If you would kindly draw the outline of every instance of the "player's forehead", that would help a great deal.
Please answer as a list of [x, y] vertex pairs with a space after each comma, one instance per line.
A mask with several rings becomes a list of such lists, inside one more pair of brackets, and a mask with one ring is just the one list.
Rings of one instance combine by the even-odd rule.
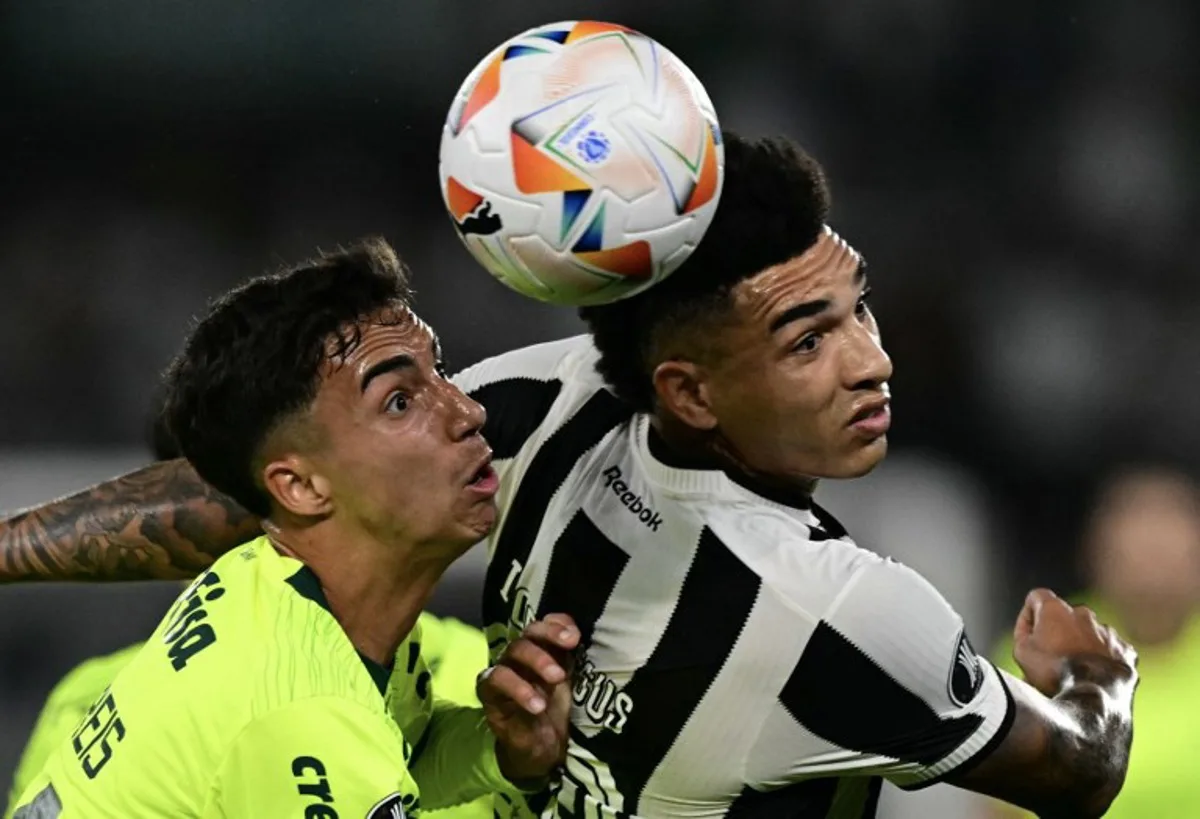
[[395, 305], [383, 309], [357, 322], [357, 342], [340, 351], [336, 349], [336, 339], [331, 341], [330, 376], [340, 373], [352, 379], [361, 379], [364, 374], [380, 362], [405, 355], [417, 362], [435, 362], [440, 356], [440, 346], [436, 335], [431, 326], [407, 306]]
[[738, 284], [734, 291], [735, 303], [743, 314], [754, 320], [770, 322], [779, 314], [795, 305], [821, 300], [836, 302], [840, 297], [857, 290], [860, 284], [859, 268], [863, 266], [863, 258], [852, 246], [826, 225], [816, 243], [801, 254], [770, 268]]

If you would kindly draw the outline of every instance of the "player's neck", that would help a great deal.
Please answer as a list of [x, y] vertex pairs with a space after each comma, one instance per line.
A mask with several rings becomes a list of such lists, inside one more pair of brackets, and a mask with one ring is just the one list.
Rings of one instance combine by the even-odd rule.
[[788, 506], [809, 507], [818, 479], [791, 480], [785, 481], [762, 475], [751, 468], [729, 447], [719, 437], [697, 431], [673, 419], [651, 416], [650, 436], [649, 443], [652, 454], [667, 466], [679, 469], [720, 470], [735, 482], [768, 499]]
[[438, 554], [430, 556], [428, 550], [402, 545], [383, 545], [361, 534], [336, 531], [331, 520], [303, 530], [276, 529], [270, 533], [272, 541], [280, 551], [303, 562], [317, 576], [331, 612], [357, 650], [364, 656], [385, 667], [391, 666], [398, 647], [412, 629], [453, 557]]

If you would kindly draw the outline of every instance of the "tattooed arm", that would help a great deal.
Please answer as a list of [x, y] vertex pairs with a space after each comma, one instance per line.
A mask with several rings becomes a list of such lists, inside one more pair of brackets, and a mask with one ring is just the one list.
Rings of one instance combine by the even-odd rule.
[[184, 460], [162, 461], [70, 496], [24, 511], [0, 522], [0, 582], [39, 580], [107, 580], [182, 579], [197, 575], [221, 554], [262, 533], [259, 520], [204, 482]]
[[1009, 678], [1015, 713], [1011, 728], [1000, 744], [975, 767], [949, 779], [956, 784], [1021, 806], [1047, 818], [1102, 817], [1123, 786], [1133, 734], [1132, 707], [1137, 681], [1136, 652], [1113, 631], [1097, 622], [1093, 612], [1083, 607], [1072, 607], [1045, 589], [1031, 591], [1015, 631], [1014, 657], [1025, 672], [1026, 682]]

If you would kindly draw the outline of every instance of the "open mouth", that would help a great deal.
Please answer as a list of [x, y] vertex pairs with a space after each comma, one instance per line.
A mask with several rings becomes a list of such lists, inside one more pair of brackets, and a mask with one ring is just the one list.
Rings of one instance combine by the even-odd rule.
[[882, 413], [886, 407], [886, 405], [882, 405], [880, 406], [874, 406], [863, 410], [853, 416], [851, 420], [851, 424], [857, 423], [869, 419]]
[[887, 401], [880, 401], [865, 407], [855, 414], [851, 419], [849, 423], [853, 425], [866, 420], [878, 417], [886, 413], [889, 405]]
[[490, 461], [479, 468], [472, 476], [468, 484], [473, 486], [481, 484], [493, 478], [495, 473]]

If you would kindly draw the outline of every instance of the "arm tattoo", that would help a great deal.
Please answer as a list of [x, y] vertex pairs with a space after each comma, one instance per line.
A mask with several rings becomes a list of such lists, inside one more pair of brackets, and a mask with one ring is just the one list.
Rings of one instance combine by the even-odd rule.
[[39, 580], [103, 580], [182, 579], [195, 576], [209, 566], [217, 556], [262, 533], [259, 519], [208, 485], [182, 460], [161, 462], [0, 521], [0, 582]]
[[1137, 679], [1135, 671], [1118, 661], [1100, 657], [1073, 657], [1068, 660], [1062, 691], [1048, 700], [1023, 681], [1013, 690], [1016, 713], [1009, 733], [994, 752], [950, 780], [975, 791], [986, 793], [1027, 809], [1046, 819], [1081, 819], [1101, 816], [1118, 793], [1124, 781], [1132, 737], [1132, 701]]
[[1062, 714], [1062, 720], [1040, 721], [1030, 727], [1032, 735], [1030, 745], [1039, 763], [1034, 771], [1024, 770], [1019, 778], [1018, 790], [1024, 790], [1026, 798], [1018, 801], [1044, 819], [1081, 819], [1101, 816], [1121, 789], [1127, 768], [1132, 737], [1131, 705], [1135, 678], [1129, 670], [1100, 658], [1075, 658], [1069, 662], [1069, 676], [1063, 690], [1052, 701]]
[[1128, 765], [1133, 730], [1131, 708], [1136, 675], [1116, 662], [1097, 658], [1076, 658], [1069, 663], [1069, 682], [1054, 700], [1073, 716], [1079, 729], [1051, 731], [1049, 738], [1049, 769], [1070, 772], [1072, 783], [1081, 793], [1091, 793], [1101, 806], [1094, 815], [1099, 816], [1120, 790]]

